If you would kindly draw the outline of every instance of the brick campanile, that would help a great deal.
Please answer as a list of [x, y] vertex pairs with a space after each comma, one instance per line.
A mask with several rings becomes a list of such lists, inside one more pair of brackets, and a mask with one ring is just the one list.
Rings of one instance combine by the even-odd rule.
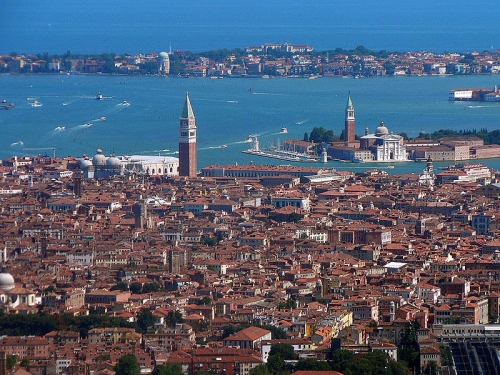
[[355, 113], [354, 108], [351, 97], [349, 92], [347, 105], [345, 111], [345, 119], [344, 142], [348, 145], [356, 141], [355, 138]]
[[197, 168], [196, 129], [196, 121], [189, 97], [188, 93], [186, 93], [186, 97], [182, 113], [180, 118], [179, 139], [179, 176], [195, 177], [197, 174]]

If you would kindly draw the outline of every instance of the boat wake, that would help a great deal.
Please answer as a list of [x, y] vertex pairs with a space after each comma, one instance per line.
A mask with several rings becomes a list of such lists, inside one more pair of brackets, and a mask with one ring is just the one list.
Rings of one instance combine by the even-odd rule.
[[309, 122], [309, 119], [305, 119], [305, 120], [298, 121], [294, 124], [300, 125], [306, 123], [308, 120]]
[[17, 141], [19, 142], [10, 143], [12, 144], [9, 146], [14, 147], [22, 147], [24, 146], [24, 142], [21, 140]]
[[54, 129], [53, 131], [55, 132], [58, 132], [66, 130], [66, 127], [64, 126], [59, 126], [55, 128]]

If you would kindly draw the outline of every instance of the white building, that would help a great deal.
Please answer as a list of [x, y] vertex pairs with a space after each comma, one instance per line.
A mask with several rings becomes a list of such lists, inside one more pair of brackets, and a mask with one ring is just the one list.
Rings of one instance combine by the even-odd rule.
[[160, 176], [178, 176], [179, 172], [179, 159], [174, 157], [164, 156], [140, 155], [135, 155], [117, 156], [113, 155], [106, 157], [100, 148], [92, 158], [85, 157], [79, 160], [79, 167], [82, 169], [84, 178], [109, 178], [116, 175], [131, 175], [135, 174], [139, 175]]
[[390, 134], [388, 129], [382, 121], [374, 134], [368, 134], [367, 129], [365, 132], [366, 134], [360, 138], [360, 149], [370, 150], [373, 155], [373, 161], [384, 162], [407, 161], [406, 145], [404, 144], [404, 140], [402, 136], [394, 134]]

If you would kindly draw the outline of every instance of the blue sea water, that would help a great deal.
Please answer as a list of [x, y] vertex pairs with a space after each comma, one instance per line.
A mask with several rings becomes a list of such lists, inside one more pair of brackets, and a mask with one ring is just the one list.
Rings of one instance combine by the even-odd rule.
[[[251, 134], [258, 135], [261, 145], [265, 147], [290, 137], [300, 139], [314, 128], [321, 126], [339, 135], [344, 125], [344, 112], [349, 91], [352, 97], [356, 113], [356, 133], [362, 136], [367, 126], [372, 133], [382, 120], [393, 133], [405, 132], [414, 138], [420, 131], [429, 132], [439, 129], [497, 129], [499, 124], [500, 103], [470, 102], [452, 102], [447, 100], [449, 90], [460, 87], [492, 87], [499, 82], [495, 75], [473, 76], [444, 76], [355, 78], [322, 78], [313, 80], [298, 78], [227, 78], [223, 79], [107, 76], [103, 75], [0, 75], [0, 97], [15, 103], [15, 109], [8, 111], [0, 111], [0, 158], [16, 155], [51, 154], [54, 147], [57, 156], [87, 154], [92, 156], [99, 146], [107, 156], [113, 152], [119, 155], [132, 154], [174, 155], [178, 147], [178, 126], [186, 92], [189, 92], [198, 127], [198, 167], [214, 164], [245, 163], [279, 164], [284, 162], [240, 153], [251, 146], [244, 141]], [[420, 163], [409, 162], [395, 165], [390, 173], [421, 172], [424, 166]], [[388, 166], [383, 164], [352, 165], [347, 163], [329, 162], [326, 166], [352, 170]], [[495, 159], [483, 162], [500, 170], [500, 161]], [[288, 134], [279, 134], [282, 126], [288, 127]], [[33, 100], [40, 101], [42, 107], [32, 107]], [[102, 93], [104, 100], [96, 100], [96, 93]], [[131, 106], [121, 105], [125, 99]]]
[[312, 0], [301, 2], [287, 0], [219, 1], [195, 0], [186, 1], [174, 0], [167, 1], [159, 0], [136, 1], [132, 0], [90, 0], [75, 2], [59, 0], [45, 1], [18, 0], [2, 3], [0, 15], [0, 53], [42, 53], [61, 54], [69, 50], [75, 53], [135, 53], [177, 49], [199, 52], [212, 49], [254, 46], [269, 42], [286, 42], [310, 45], [321, 51], [339, 47], [349, 49], [361, 45], [374, 50], [405, 51], [414, 50], [470, 52], [476, 50], [482, 51], [500, 47], [499, 10], [492, 2], [481, 0], [472, 2], [467, 0], [420, 1], [402, 0]]

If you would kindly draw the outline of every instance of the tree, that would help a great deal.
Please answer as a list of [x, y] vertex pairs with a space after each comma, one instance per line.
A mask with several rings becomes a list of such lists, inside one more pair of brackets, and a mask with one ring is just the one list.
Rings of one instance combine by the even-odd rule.
[[141, 372], [139, 363], [134, 355], [126, 354], [120, 358], [114, 368], [116, 375], [140, 375]]
[[175, 327], [177, 323], [183, 323], [184, 321], [182, 314], [179, 310], [175, 310], [175, 313], [174, 311], [170, 311], [167, 316], [165, 322], [167, 326], [171, 327]]
[[23, 358], [20, 363], [20, 366], [25, 367], [29, 365], [30, 363], [30, 359], [28, 358]]
[[282, 358], [278, 355], [274, 355], [272, 356], [270, 355], [268, 359], [267, 365], [269, 370], [271, 374], [278, 375], [276, 374], [281, 374], [284, 372], [286, 365], [284, 359]]
[[16, 355], [7, 355], [7, 368], [10, 369], [14, 368], [17, 362], [18, 356]]
[[166, 364], [157, 366], [153, 369], [152, 375], [183, 375], [181, 363], [167, 363]]
[[148, 309], [142, 308], [138, 315], [137, 316], [137, 322], [142, 332], [146, 332], [148, 328], [149, 327], [153, 325], [156, 321], [156, 319], [152, 313], [150, 309]]
[[[255, 367], [250, 370], [249, 375], [270, 375], [270, 373], [267, 366], [264, 364], [262, 364]], [[153, 375], [155, 375], [154, 373]]]
[[147, 293], [156, 292], [160, 290], [160, 285], [156, 283], [145, 283], [142, 288], [142, 293]]
[[306, 131], [304, 134], [303, 141], [307, 141], [305, 142], [309, 141], [308, 133]]
[[211, 298], [207, 296], [202, 297], [204, 298], [199, 299], [196, 303], [198, 305], [210, 305], [212, 302]]
[[118, 290], [125, 291], [129, 290], [129, 288], [128, 283], [124, 282], [120, 282], [115, 285], [111, 287], [111, 291]]
[[134, 282], [130, 284], [130, 291], [134, 294], [138, 294], [142, 293], [142, 284], [138, 282]]
[[279, 343], [272, 346], [270, 352], [269, 351], [269, 356], [279, 356], [283, 359], [286, 360], [290, 360], [294, 359], [295, 355], [294, 353], [294, 349], [292, 345], [284, 343]]
[[296, 366], [295, 370], [297, 371], [306, 370], [323, 371], [327, 371], [331, 370], [331, 367], [328, 362], [324, 361], [319, 361], [315, 359], [311, 358], [310, 358], [303, 360], [299, 360]]

